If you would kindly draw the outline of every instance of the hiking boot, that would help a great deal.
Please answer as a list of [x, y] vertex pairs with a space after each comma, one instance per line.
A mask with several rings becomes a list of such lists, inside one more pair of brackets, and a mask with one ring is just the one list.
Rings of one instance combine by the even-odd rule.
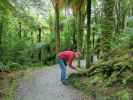
[[69, 85], [69, 84], [68, 80], [62, 80], [62, 84], [65, 85]]

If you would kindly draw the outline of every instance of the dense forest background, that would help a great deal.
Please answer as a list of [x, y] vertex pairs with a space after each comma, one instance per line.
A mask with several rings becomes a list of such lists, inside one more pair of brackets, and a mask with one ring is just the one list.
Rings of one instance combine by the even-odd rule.
[[109, 1], [103, 0], [95, 0], [91, 1], [81, 0], [75, 0], [71, 1], [67, 0], [56, 0], [45, 2], [46, 1], [26, 0], [27, 1], [21, 0], [1, 0], [0, 5], [0, 61], [2, 66], [5, 65], [8, 67], [13, 64], [18, 65], [36, 64], [37, 63], [44, 64], [53, 63], [56, 54], [55, 47], [57, 52], [61, 50], [68, 50], [66, 49], [75, 50], [79, 50], [82, 54], [83, 58], [87, 59], [87, 65], [88, 67], [95, 55], [100, 58], [106, 53], [113, 49], [118, 48], [126, 44], [131, 44], [133, 35], [132, 25], [133, 21], [132, 15], [133, 13], [132, 0], [124, 1], [126, 0], [113, 0]]

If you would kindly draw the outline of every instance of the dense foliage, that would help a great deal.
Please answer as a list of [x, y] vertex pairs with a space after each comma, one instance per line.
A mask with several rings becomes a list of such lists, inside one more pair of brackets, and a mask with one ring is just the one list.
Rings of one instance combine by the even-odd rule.
[[[26, 8], [29, 6], [24, 4], [28, 3], [18, 0], [14, 1], [6, 0], [2, 0], [0, 3], [0, 69], [2, 70], [11, 69], [9, 68], [14, 69], [14, 67], [19, 69], [22, 67], [23, 69], [22, 65], [26, 65], [45, 64], [49, 64], [55, 62], [55, 53], [53, 52], [55, 47], [54, 46], [53, 39], [50, 39], [44, 35], [48, 35], [50, 37], [51, 35], [48, 29], [48, 25], [46, 21], [45, 23], [44, 20], [39, 21], [40, 19], [32, 14], [32, 13], [26, 10]], [[28, 2], [34, 4], [34, 2], [30, 1]], [[53, 45], [50, 44], [52, 43]]]

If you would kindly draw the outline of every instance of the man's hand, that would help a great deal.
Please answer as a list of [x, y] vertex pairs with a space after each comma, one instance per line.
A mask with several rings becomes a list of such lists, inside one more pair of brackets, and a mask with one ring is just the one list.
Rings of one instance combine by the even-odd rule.
[[71, 69], [76, 70], [76, 66], [72, 64], [73, 65], [69, 65]]

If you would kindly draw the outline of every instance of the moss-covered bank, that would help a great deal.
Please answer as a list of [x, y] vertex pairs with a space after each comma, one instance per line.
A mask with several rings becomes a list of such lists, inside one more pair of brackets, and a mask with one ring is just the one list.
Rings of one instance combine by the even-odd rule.
[[89, 95], [91, 95], [98, 100], [132, 100], [133, 98], [133, 48], [130, 46], [124, 46], [119, 48], [118, 48], [111, 51], [107, 54], [102, 57], [97, 63], [93, 65], [88, 69], [84, 71], [78, 72], [80, 73], [70, 75], [69, 78], [70, 83], [75, 87], [79, 89]]

